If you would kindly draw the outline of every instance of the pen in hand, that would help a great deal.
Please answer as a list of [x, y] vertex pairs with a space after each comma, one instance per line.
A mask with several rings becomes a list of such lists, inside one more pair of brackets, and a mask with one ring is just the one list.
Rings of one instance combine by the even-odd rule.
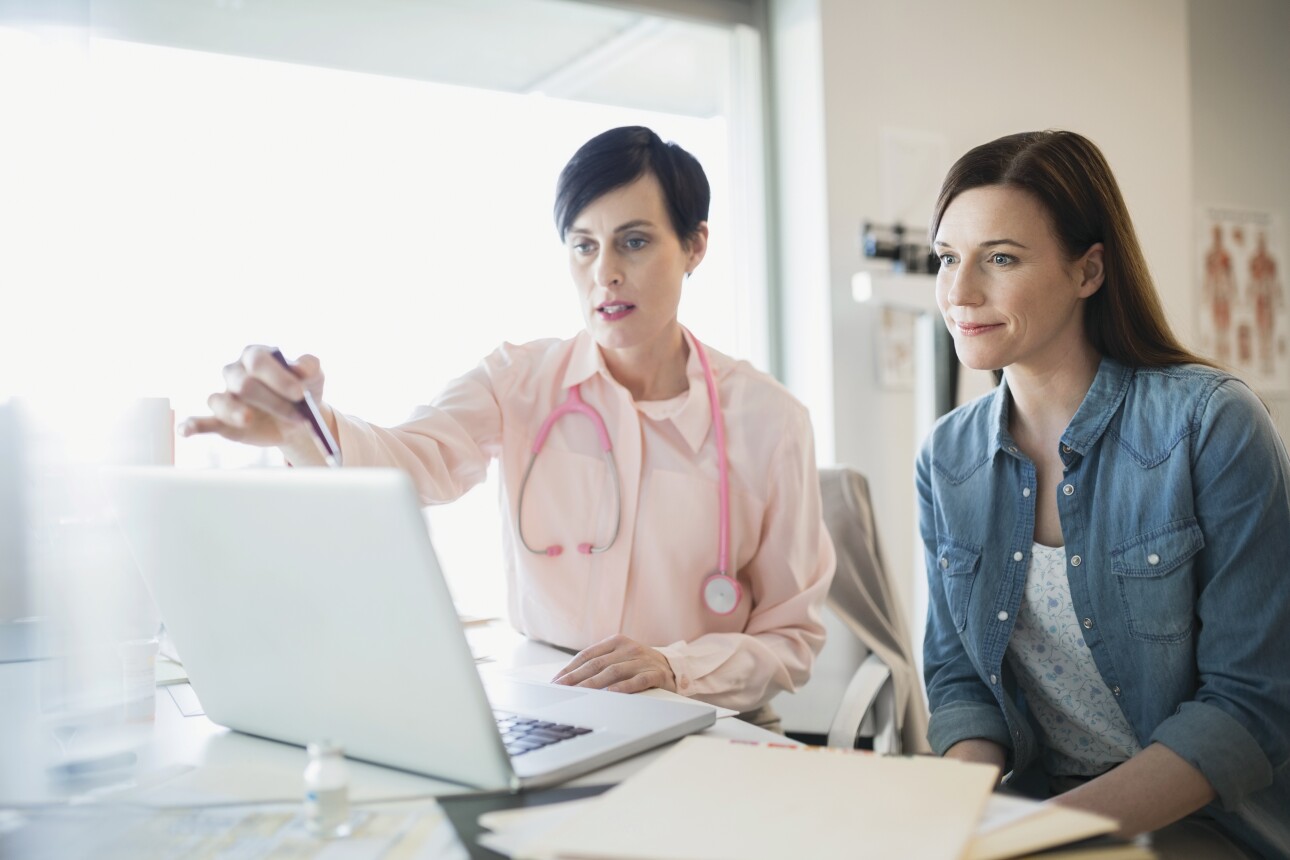
[[[340, 450], [313, 398], [309, 391], [305, 389], [302, 400], [296, 403], [297, 410], [310, 424], [321, 452], [327, 465], [336, 468], [341, 466], [341, 455]], [[290, 369], [289, 363], [279, 349], [272, 350], [272, 356], [285, 368]]]

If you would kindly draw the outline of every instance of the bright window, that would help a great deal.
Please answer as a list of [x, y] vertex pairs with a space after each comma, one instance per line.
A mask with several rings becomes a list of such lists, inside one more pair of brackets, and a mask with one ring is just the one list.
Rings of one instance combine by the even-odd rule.
[[[725, 76], [696, 75], [691, 93], [671, 110], [640, 108], [652, 79], [609, 64], [593, 101], [543, 95], [595, 77], [597, 62], [574, 62], [514, 92], [184, 47], [184, 38], [138, 40], [0, 27], [0, 77], [30, 81], [30, 87], [0, 89], [0, 114], [23, 121], [34, 133], [0, 142], [0, 168], [17, 205], [0, 204], [0, 225], [15, 241], [0, 261], [0, 285], [15, 297], [0, 345], [0, 393], [83, 403], [81, 432], [92, 432], [93, 406], [148, 396], [169, 397], [178, 417], [205, 412], [205, 396], [221, 387], [220, 369], [247, 343], [273, 343], [292, 356], [309, 351], [323, 360], [327, 399], [337, 408], [379, 423], [396, 423], [501, 342], [574, 334], [582, 326], [551, 215], [554, 181], [565, 160], [589, 137], [615, 125], [644, 124], [688, 149], [703, 163], [713, 186], [710, 254], [686, 288], [680, 316], [706, 343], [765, 367], [765, 290], [760, 185], [756, 146], [741, 146], [758, 119], [738, 112], [756, 82], [747, 29], [681, 23], [632, 14], [622, 20], [640, 63], [668, 63], [668, 41], [702, 40], [705, 63], [715, 62]], [[491, 480], [457, 503], [428, 511], [437, 549], [463, 612], [497, 613], [503, 609], [496, 485]], [[186, 468], [275, 462], [276, 456], [213, 440], [180, 440], [175, 461]], [[606, 10], [586, 6], [598, 27], [617, 25]], [[469, 28], [459, 39], [487, 41], [488, 35]], [[390, 32], [392, 50], [407, 50]]]

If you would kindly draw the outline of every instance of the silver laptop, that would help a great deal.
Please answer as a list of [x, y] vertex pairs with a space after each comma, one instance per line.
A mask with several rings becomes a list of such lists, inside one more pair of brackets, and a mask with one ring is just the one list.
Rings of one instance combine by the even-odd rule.
[[716, 712], [702, 705], [499, 678], [481, 680], [437, 561], [410, 479], [394, 469], [271, 469], [201, 472], [146, 467], [110, 470], [106, 478], [121, 526], [206, 713], [214, 722], [246, 733], [302, 745], [323, 738], [336, 739], [352, 757], [482, 788], [512, 790], [560, 781], [712, 725]]

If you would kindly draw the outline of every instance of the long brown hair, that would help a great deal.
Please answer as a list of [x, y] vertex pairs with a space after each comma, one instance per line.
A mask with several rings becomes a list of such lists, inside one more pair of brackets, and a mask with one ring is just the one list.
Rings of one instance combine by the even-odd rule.
[[1104, 245], [1104, 283], [1085, 303], [1085, 330], [1097, 352], [1130, 366], [1161, 366], [1194, 363], [1217, 366], [1183, 347], [1169, 327], [1119, 187], [1100, 149], [1085, 137], [1070, 131], [1048, 130], [1009, 135], [971, 149], [954, 164], [944, 180], [929, 229], [933, 241], [948, 205], [962, 192], [982, 186], [1006, 185], [1029, 192], [1045, 207], [1057, 239], [1073, 261], [1098, 241]]

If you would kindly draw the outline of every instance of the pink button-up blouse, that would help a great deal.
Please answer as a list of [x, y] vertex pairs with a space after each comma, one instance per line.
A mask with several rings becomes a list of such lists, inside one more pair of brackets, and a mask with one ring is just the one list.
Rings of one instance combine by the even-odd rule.
[[[689, 391], [667, 401], [637, 402], [609, 373], [594, 341], [585, 331], [572, 339], [503, 345], [400, 426], [384, 429], [336, 412], [345, 465], [401, 467], [411, 474], [424, 504], [452, 501], [483, 480], [491, 458], [500, 458], [504, 553], [510, 620], [526, 636], [578, 651], [618, 632], [661, 651], [670, 662], [680, 693], [745, 712], [805, 682], [825, 636], [820, 614], [834, 570], [834, 549], [824, 525], [808, 410], [777, 382], [749, 365], [708, 349], [725, 421], [729, 464], [732, 563], [745, 597], [732, 615], [720, 616], [707, 609], [701, 598], [701, 582], [718, 567], [718, 458], [705, 379], [693, 347], [688, 362]], [[621, 529], [612, 548], [593, 556], [576, 551], [579, 543], [604, 544], [612, 534], [618, 502], [591, 423], [578, 415], [557, 421], [534, 465], [524, 499], [524, 534], [532, 547], [564, 546], [559, 556], [531, 554], [519, 541], [515, 528], [518, 491], [539, 426], [575, 384], [607, 424], [621, 481]]]

